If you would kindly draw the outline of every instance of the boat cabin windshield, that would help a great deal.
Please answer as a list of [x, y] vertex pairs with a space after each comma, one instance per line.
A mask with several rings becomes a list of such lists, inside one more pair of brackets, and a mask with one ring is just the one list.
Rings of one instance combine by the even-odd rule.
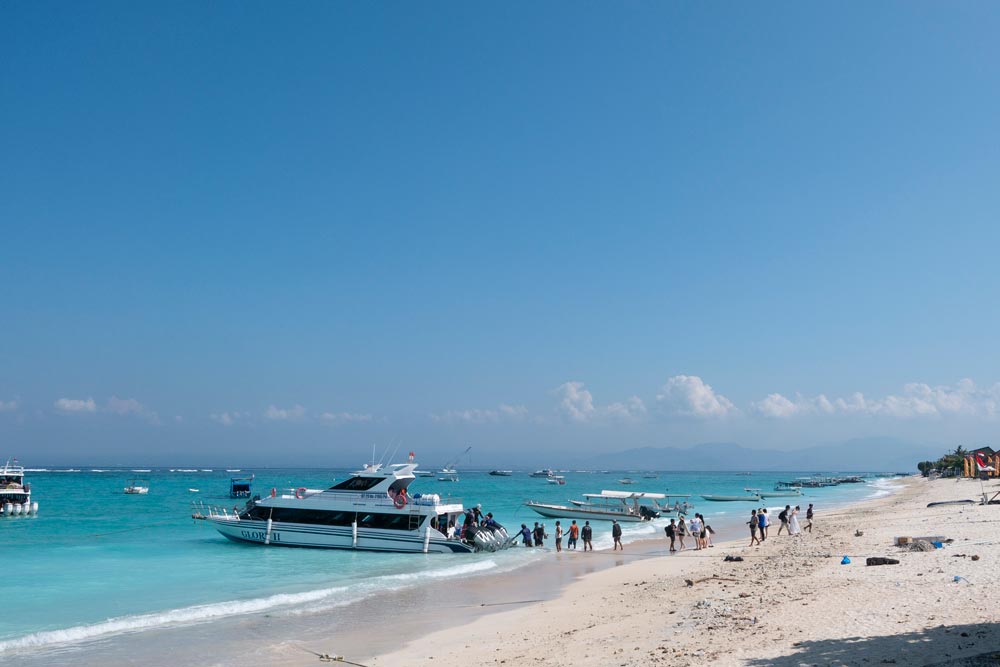
[[330, 490], [357, 491], [365, 491], [370, 489], [382, 482], [386, 478], [380, 477], [373, 477], [353, 476], [331, 487]]
[[23, 476], [19, 475], [0, 475], [0, 488], [21, 488]]

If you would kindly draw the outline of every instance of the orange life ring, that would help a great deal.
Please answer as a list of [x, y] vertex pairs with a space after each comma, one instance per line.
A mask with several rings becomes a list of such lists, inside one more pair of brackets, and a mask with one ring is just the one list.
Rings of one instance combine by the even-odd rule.
[[394, 498], [393, 502], [396, 509], [403, 509], [407, 503], [407, 498], [405, 494], [399, 494]]
[[300, 487], [295, 490], [295, 498], [302, 499], [306, 497], [307, 489], [304, 487]]

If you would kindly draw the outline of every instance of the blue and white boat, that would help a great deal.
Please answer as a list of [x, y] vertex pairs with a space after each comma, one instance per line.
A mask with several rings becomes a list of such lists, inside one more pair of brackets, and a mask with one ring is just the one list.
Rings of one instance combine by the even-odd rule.
[[309, 547], [391, 552], [466, 553], [480, 551], [494, 551], [508, 547], [512, 541], [500, 524], [478, 525], [466, 520], [466, 511], [460, 501], [444, 500], [437, 494], [410, 494], [409, 487], [414, 480], [415, 462], [384, 467], [379, 464], [368, 465], [345, 480], [327, 489], [312, 489], [301, 487], [280, 494], [273, 488], [269, 497], [251, 499], [243, 509], [230, 510], [196, 503], [193, 518], [208, 522], [229, 540], [272, 546]]
[[0, 468], [0, 517], [33, 516], [37, 514], [38, 508], [38, 503], [31, 500], [31, 485], [24, 482], [25, 469], [16, 463], [16, 459], [12, 464], [9, 459], [6, 464]]

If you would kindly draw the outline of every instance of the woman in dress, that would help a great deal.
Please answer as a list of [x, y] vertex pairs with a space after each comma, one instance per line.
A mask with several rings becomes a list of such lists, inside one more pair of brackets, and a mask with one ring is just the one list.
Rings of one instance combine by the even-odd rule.
[[798, 514], [800, 510], [799, 506], [797, 506], [789, 513], [789, 531], [792, 536], [800, 536], [801, 532], [798, 519]]

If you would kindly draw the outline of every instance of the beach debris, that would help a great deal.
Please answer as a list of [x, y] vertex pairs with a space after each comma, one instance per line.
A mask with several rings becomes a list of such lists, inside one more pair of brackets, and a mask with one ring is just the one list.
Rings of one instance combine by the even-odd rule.
[[952, 578], [955, 583], [959, 583], [961, 581], [965, 581], [967, 584], [972, 585], [972, 582], [971, 582], [963, 576], [956, 575]]
[[714, 575], [715, 576], [702, 578], [697, 580], [685, 579], [686, 587], [693, 587], [695, 584], [700, 583], [707, 581], [721, 581], [740, 582], [741, 580], [733, 578], [727, 577], [721, 577]]
[[743, 558], [740, 556], [734, 556], [728, 555], [724, 557], [724, 562], [743, 562]]
[[849, 557], [845, 555], [842, 559], [841, 561], [841, 565], [846, 565], [851, 563], [851, 561]]
[[864, 532], [859, 529], [855, 531], [855, 537], [862, 537], [864, 534]]
[[900, 545], [901, 549], [908, 552], [931, 552], [935, 550], [935, 546], [931, 542], [922, 539]]
[[870, 557], [866, 559], [866, 566], [894, 565], [899, 564], [899, 561], [895, 559], [882, 557]]
[[915, 537], [908, 536], [904, 537], [896, 537], [894, 541], [895, 546], [901, 546], [912, 542], [921, 541], [931, 543], [935, 542], [950, 543], [954, 541], [943, 536], [927, 536]]
[[980, 556], [978, 555], [973, 555], [970, 557], [972, 561], [976, 561], [980, 560]]

